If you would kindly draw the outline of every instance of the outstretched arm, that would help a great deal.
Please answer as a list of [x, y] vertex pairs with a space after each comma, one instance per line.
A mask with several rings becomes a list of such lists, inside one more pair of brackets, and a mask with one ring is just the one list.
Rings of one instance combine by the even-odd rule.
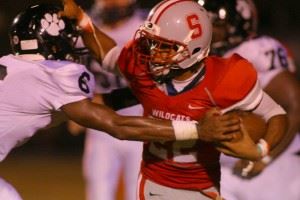
[[[134, 140], [150, 140], [154, 141], [163, 140], [179, 140], [198, 139], [209, 142], [218, 141], [231, 140], [234, 136], [233, 132], [238, 131], [240, 128], [238, 118], [230, 116], [215, 116], [214, 113], [218, 111], [213, 109], [208, 111], [201, 123], [177, 121], [173, 121], [154, 119], [146, 117], [138, 117], [122, 116], [105, 106], [93, 103], [88, 98], [80, 101], [64, 105], [62, 109], [68, 117], [70, 119], [83, 126], [107, 132], [109, 134], [119, 139]], [[231, 135], [226, 133], [231, 132]]]
[[169, 140], [174, 140], [175, 137], [171, 123], [171, 121], [166, 121], [149, 119], [141, 117], [130, 117], [118, 115], [117, 113], [107, 107], [103, 105], [92, 103], [90, 100], [86, 99], [81, 101], [64, 105], [62, 108], [69, 118], [77, 123], [90, 128], [98, 130], [104, 131], [119, 139], [136, 140], [158, 140], [162, 139]]
[[94, 26], [91, 20], [88, 16], [74, 1], [75, 0], [62, 0], [64, 7], [64, 11], [60, 13], [61, 15], [71, 19], [75, 19], [80, 27], [81, 27], [83, 31], [82, 35], [84, 43], [89, 49], [95, 58], [96, 59], [100, 62], [102, 62], [102, 61], [105, 56], [112, 48], [116, 46], [116, 44], [114, 40], [110, 37], [98, 29], [97, 26]]

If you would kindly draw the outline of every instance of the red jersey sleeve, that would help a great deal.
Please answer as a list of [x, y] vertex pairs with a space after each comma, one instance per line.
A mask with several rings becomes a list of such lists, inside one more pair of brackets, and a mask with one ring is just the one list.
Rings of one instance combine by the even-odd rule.
[[255, 69], [252, 64], [245, 59], [235, 53], [225, 64], [222, 78], [218, 82], [214, 91], [213, 96], [216, 98], [218, 105], [221, 105], [221, 107], [227, 107], [232, 105], [242, 100], [249, 94], [256, 84], [257, 80], [257, 73]]
[[130, 41], [122, 50], [117, 63], [119, 67], [120, 71], [127, 80], [129, 83], [132, 89], [136, 89], [140, 87], [154, 87], [155, 85], [154, 81], [151, 78], [150, 74], [148, 73], [147, 66], [146, 64], [142, 64], [136, 60], [137, 58], [136, 54], [134, 51], [134, 41]]
[[117, 63], [119, 67], [120, 71], [125, 77], [127, 80], [130, 76], [130, 73], [127, 71], [129, 71], [127, 67], [128, 65], [129, 67], [130, 60], [133, 59], [132, 56], [132, 41], [131, 41], [125, 45], [122, 50]]

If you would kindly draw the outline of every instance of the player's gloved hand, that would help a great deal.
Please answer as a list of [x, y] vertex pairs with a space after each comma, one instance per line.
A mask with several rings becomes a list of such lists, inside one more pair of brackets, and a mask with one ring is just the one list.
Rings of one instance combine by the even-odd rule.
[[240, 129], [240, 119], [236, 116], [228, 114], [229, 115], [222, 115], [220, 109], [216, 108], [211, 108], [213, 109], [208, 110], [205, 115], [198, 123], [199, 126], [196, 128], [198, 129], [199, 139], [207, 142], [211, 142], [230, 141], [235, 138], [237, 137], [237, 133], [239, 133]]
[[[267, 164], [266, 164], [261, 161], [252, 162], [250, 169], [249, 166], [249, 161], [247, 160], [238, 160], [235, 164], [234, 168], [233, 169], [233, 174], [234, 174], [244, 179], [250, 179], [258, 175], [266, 168]], [[248, 170], [244, 170], [248, 168]]]
[[62, 2], [64, 6], [64, 10], [61, 12], [60, 13], [61, 16], [64, 16], [71, 19], [76, 19], [77, 21], [81, 20], [82, 17], [84, 12], [74, 1], [75, 0], [62, 0]]
[[253, 161], [257, 161], [261, 159], [262, 155], [259, 149], [252, 139], [250, 137], [248, 132], [242, 123], [240, 125], [241, 128], [239, 133], [242, 134], [239, 136], [241, 137], [236, 140], [226, 141], [215, 143], [215, 145], [216, 149], [225, 154], [229, 156], [231, 156], [239, 158]]

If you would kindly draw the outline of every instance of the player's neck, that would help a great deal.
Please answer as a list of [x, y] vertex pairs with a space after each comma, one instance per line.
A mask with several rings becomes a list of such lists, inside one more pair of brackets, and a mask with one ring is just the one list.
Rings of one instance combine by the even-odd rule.
[[175, 81], [179, 81], [183, 82], [188, 80], [192, 78], [194, 76], [199, 73], [200, 69], [202, 69], [204, 65], [202, 61], [200, 64], [199, 62], [195, 68], [193, 67], [190, 68], [194, 68], [185, 72], [180, 75], [173, 78]]

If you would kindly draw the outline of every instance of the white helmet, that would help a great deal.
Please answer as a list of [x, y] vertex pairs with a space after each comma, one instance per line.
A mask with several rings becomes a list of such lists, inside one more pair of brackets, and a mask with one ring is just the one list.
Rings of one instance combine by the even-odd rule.
[[[200, 61], [208, 55], [212, 36], [212, 26], [208, 15], [205, 9], [201, 5], [194, 1], [190, 0], [164, 0], [155, 6], [150, 12], [146, 21], [137, 32], [135, 40], [136, 40], [135, 51], [138, 59], [143, 61], [143, 63], [149, 63], [150, 67], [155, 68], [160, 70], [161, 74], [165, 75], [169, 73], [171, 69], [186, 69], [192, 66], [196, 63]], [[153, 59], [151, 55], [155, 52], [163, 52], [161, 51], [170, 53], [163, 64], [159, 66], [152, 63]]]

